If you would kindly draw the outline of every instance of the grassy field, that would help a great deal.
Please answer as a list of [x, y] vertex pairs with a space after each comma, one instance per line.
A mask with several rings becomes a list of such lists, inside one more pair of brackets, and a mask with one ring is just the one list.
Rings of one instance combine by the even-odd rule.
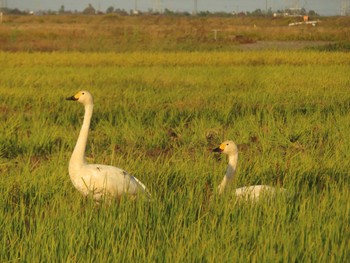
[[[0, 226], [0, 262], [317, 262], [348, 262], [350, 258], [349, 229], [350, 205], [349, 181], [350, 153], [349, 127], [350, 119], [350, 54], [338, 52], [328, 53], [312, 51], [277, 52], [265, 51], [261, 52], [199, 52], [71, 53], [0, 53], [0, 157]], [[95, 98], [95, 106], [87, 152], [90, 161], [122, 167], [140, 179], [150, 190], [153, 196], [152, 202], [123, 200], [110, 206], [95, 207], [91, 200], [85, 200], [72, 186], [68, 173], [68, 162], [82, 122], [83, 107], [63, 100], [81, 89], [90, 90]], [[254, 203], [238, 202], [231, 193], [219, 198], [214, 191], [225, 172], [226, 158], [212, 153], [211, 149], [227, 138], [239, 143], [240, 153], [236, 185], [266, 184], [286, 187], [289, 195]]]

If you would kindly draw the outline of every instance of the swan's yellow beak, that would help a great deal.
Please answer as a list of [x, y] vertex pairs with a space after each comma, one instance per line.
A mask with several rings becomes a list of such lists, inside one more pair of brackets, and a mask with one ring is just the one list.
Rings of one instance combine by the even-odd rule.
[[67, 99], [65, 100], [71, 100], [75, 101], [78, 100], [81, 95], [81, 92], [79, 92], [73, 96], [65, 98]]
[[214, 149], [213, 148], [213, 152], [223, 152], [225, 148], [225, 144], [223, 142], [220, 146]]

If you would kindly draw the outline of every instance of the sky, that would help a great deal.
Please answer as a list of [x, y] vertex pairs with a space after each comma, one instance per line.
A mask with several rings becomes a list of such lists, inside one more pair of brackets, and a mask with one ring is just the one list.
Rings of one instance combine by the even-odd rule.
[[[138, 10], [145, 11], [159, 7], [164, 10], [166, 8], [172, 11], [183, 11], [192, 12], [194, 9], [194, 4], [195, 0], [0, 0], [0, 5], [7, 2], [7, 8], [17, 8], [21, 10], [29, 10], [33, 11], [44, 10], [58, 11], [62, 4], [65, 8], [65, 10], [78, 11], [83, 11], [90, 3], [96, 9], [104, 12], [109, 7], [120, 8], [129, 11], [135, 8], [135, 3], [137, 3]], [[197, 11], [209, 11], [214, 12], [223, 11], [227, 12], [236, 11], [253, 11], [257, 9], [265, 10], [266, 8], [274, 10], [281, 10], [290, 7], [294, 7], [298, 2], [298, 7], [305, 8], [307, 11], [312, 10], [316, 11], [319, 15], [340, 15], [341, 13], [342, 2], [347, 2], [350, 7], [350, 0], [266, 0], [197, 0]]]

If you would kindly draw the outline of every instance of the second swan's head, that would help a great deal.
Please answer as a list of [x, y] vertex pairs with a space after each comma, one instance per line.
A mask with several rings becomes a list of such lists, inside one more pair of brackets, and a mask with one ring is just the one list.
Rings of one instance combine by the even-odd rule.
[[237, 146], [233, 141], [227, 140], [220, 144], [220, 146], [214, 149], [213, 148], [213, 152], [220, 152], [229, 155], [236, 155], [238, 154], [238, 150]]
[[85, 105], [89, 104], [93, 104], [93, 98], [90, 92], [83, 90], [85, 91], [80, 91], [78, 92], [74, 95], [70, 97], [67, 97], [66, 100], [78, 101], [79, 102]]

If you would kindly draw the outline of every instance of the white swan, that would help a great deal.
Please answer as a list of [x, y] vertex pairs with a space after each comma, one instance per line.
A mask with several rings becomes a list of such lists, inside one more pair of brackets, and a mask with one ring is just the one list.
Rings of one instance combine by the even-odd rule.
[[[219, 194], [222, 194], [232, 183], [236, 170], [238, 158], [238, 149], [236, 144], [232, 141], [225, 141], [218, 147], [212, 150], [214, 152], [218, 152], [223, 153], [228, 155], [229, 161], [226, 171], [226, 173], [223, 179], [218, 187]], [[265, 185], [254, 185], [242, 187], [235, 189], [235, 195], [238, 197], [242, 197], [246, 199], [257, 200], [263, 194], [276, 194], [277, 189], [273, 187]], [[284, 191], [283, 187], [280, 191]]]
[[119, 168], [112, 166], [96, 164], [87, 164], [85, 157], [85, 152], [89, 129], [91, 119], [93, 111], [93, 96], [87, 91], [80, 91], [73, 96], [66, 98], [66, 100], [78, 101], [84, 105], [85, 109], [85, 113], [82, 127], [80, 131], [79, 136], [69, 163], [69, 174], [72, 182], [76, 189], [86, 196], [91, 194], [95, 200], [118, 198], [125, 194], [133, 195], [134, 196], [140, 193], [144, 194], [150, 199], [150, 194], [146, 188], [138, 179]]

